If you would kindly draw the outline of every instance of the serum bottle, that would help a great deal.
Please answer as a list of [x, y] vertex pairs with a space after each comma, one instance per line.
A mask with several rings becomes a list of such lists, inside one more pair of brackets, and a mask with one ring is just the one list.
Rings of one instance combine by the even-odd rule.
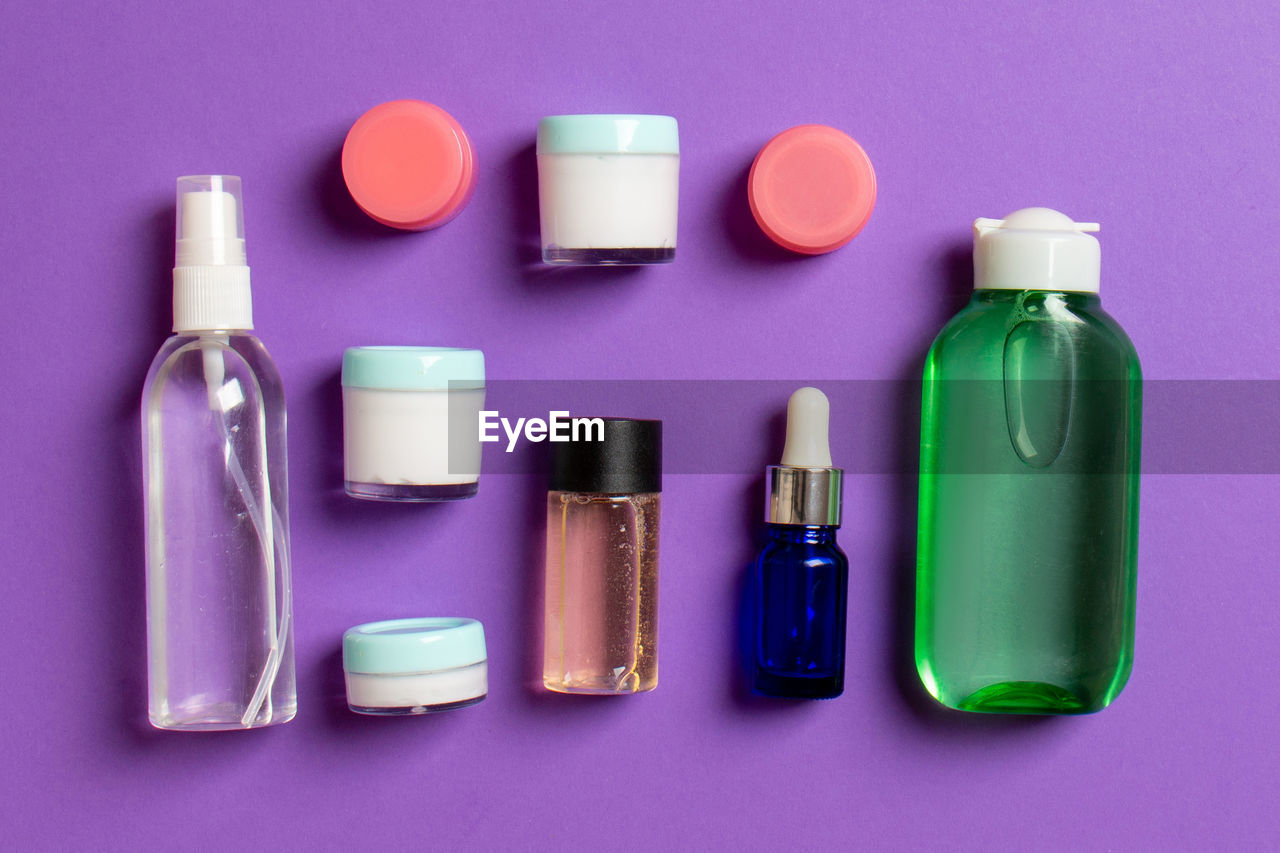
[[657, 625], [658, 545], [661, 481], [661, 421], [602, 418], [603, 429], [552, 444], [545, 577], [544, 687], [557, 693], [624, 694], [651, 691], [657, 686]]
[[841, 522], [842, 469], [832, 466], [828, 442], [829, 402], [819, 389], [808, 387], [797, 390], [788, 402], [786, 440], [781, 464], [767, 468], [766, 544], [755, 562], [753, 582], [755, 622], [750, 663], [752, 690], [758, 694], [782, 698], [821, 699], [838, 697], [843, 690], [848, 574], [848, 560], [836, 542], [836, 531]]
[[149, 718], [156, 728], [175, 730], [231, 730], [263, 727], [292, 720], [296, 709], [287, 498], [285, 399], [276, 366], [253, 330], [239, 177], [210, 175], [178, 178], [176, 263], [174, 271], [174, 332], [155, 357], [146, 380], [141, 406], [145, 497]]

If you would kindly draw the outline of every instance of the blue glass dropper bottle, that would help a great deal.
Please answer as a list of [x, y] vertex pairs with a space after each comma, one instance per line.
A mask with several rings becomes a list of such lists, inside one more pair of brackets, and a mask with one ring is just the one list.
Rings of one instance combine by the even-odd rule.
[[751, 655], [751, 682], [754, 693], [783, 698], [821, 699], [838, 697], [843, 690], [848, 571], [848, 559], [836, 543], [836, 531], [841, 522], [842, 469], [832, 467], [828, 441], [829, 402], [819, 389], [808, 387], [797, 390], [788, 402], [786, 442], [781, 463], [767, 468], [766, 544], [755, 562], [753, 582], [755, 621]]

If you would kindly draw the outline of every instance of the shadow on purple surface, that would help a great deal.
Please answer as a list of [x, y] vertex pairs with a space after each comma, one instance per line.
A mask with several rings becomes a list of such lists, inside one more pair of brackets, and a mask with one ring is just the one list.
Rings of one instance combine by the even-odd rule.
[[511, 232], [515, 263], [518, 268], [532, 270], [542, 265], [540, 231], [538, 184], [536, 158], [536, 145], [530, 143], [512, 152], [504, 162], [506, 174], [502, 176], [510, 190], [509, 208], [511, 219]]
[[105, 657], [98, 671], [110, 674], [110, 683], [115, 689], [116, 713], [104, 717], [114, 730], [112, 740], [117, 740], [122, 729], [132, 745], [149, 744], [167, 735], [151, 727], [147, 719], [144, 503], [142, 493], [141, 429], [140, 412], [143, 383], [151, 362], [172, 326], [172, 274], [175, 230], [175, 208], [171, 200], [142, 223], [137, 246], [148, 254], [148, 278], [139, 284], [144, 311], [137, 313], [137, 327], [120, 336], [120, 340], [134, 342], [134, 350], [122, 372], [131, 378], [111, 408], [110, 430], [94, 430], [108, 440], [98, 458], [110, 469], [103, 481], [119, 483], [120, 491], [115, 500], [93, 502], [102, 514], [96, 541], [103, 550], [102, 561], [111, 571], [93, 576], [90, 582], [103, 585], [102, 592], [94, 598], [103, 605], [93, 622], [104, 626], [100, 636], [113, 638], [111, 642], [90, 644]]
[[338, 496], [346, 500], [344, 489], [344, 455], [342, 430], [343, 416], [341, 381], [341, 368], [334, 368], [313, 389], [307, 420], [313, 427], [314, 431], [310, 438], [310, 443], [315, 450], [311, 462], [305, 469], [313, 481], [307, 484], [308, 491], [326, 496], [326, 504], [336, 504]]
[[[544, 480], [529, 478], [531, 482], [522, 503], [520, 541], [523, 547], [515, 570], [519, 572], [519, 592], [515, 624], [519, 626], [519, 636], [527, 638], [518, 670], [519, 675], [518, 694], [529, 704], [539, 707], [548, 699], [553, 700], [557, 698], [544, 688], [542, 683], [543, 669], [546, 541], [547, 509], [547, 494]], [[539, 446], [543, 463], [548, 463], [546, 449]]]
[[[425, 233], [394, 228], [375, 221], [362, 211], [352, 198], [346, 186], [342, 171], [342, 146], [340, 144], [317, 164], [314, 174], [313, 185], [315, 196], [312, 206], [322, 211], [322, 217], [332, 234], [354, 241], [364, 243], [392, 241], [411, 235]], [[334, 138], [345, 138], [345, 128], [335, 132]]]
[[721, 196], [720, 219], [724, 224], [728, 241], [744, 261], [753, 265], [790, 265], [807, 261], [813, 262], [821, 256], [807, 255], [786, 250], [772, 241], [759, 227], [750, 208], [748, 196], [748, 183], [751, 166], [749, 162], [727, 183]]

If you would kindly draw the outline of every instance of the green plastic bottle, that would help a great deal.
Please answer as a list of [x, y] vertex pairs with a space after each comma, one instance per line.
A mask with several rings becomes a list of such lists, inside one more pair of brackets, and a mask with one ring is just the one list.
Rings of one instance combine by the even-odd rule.
[[1000, 220], [975, 221], [975, 291], [968, 305], [945, 326], [930, 349], [925, 366], [922, 413], [915, 650], [918, 673], [926, 689], [944, 706], [967, 711], [1027, 714], [1075, 714], [1099, 711], [1116, 697], [1128, 679], [1133, 657], [1142, 377], [1136, 352], [1122, 328], [1101, 308], [1098, 293], [1100, 254], [1095, 224], [1077, 223], [1055, 210], [1028, 207]]

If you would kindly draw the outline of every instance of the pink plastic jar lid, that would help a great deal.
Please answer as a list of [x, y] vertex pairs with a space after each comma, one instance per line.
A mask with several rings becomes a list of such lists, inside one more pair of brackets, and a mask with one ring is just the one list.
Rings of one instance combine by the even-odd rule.
[[874, 207], [876, 196], [875, 174], [868, 156], [859, 144], [845, 133], [829, 126], [812, 124], [793, 127], [778, 134], [763, 147], [753, 162], [748, 181], [748, 193], [751, 210], [761, 229], [776, 243], [792, 251], [807, 254], [820, 254], [832, 251], [848, 243], [866, 224]]
[[388, 226], [408, 230], [424, 230], [442, 225], [462, 210], [471, 197], [476, 177], [474, 149], [461, 125], [439, 106], [417, 100], [398, 100], [377, 105], [362, 115], [350, 129], [342, 150], [342, 169], [347, 188], [358, 206], [372, 218]]

